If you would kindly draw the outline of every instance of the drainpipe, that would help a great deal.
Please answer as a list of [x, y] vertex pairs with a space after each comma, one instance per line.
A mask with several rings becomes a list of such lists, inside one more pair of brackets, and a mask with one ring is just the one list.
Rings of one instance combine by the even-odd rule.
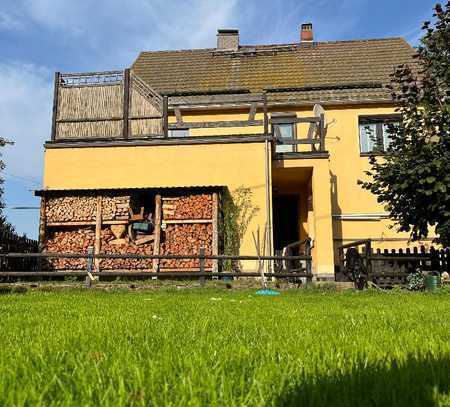
[[[273, 247], [272, 224], [272, 213], [271, 198], [270, 177], [271, 155], [269, 149], [268, 140], [265, 140], [265, 165], [266, 187], [266, 220], [267, 236], [267, 240], [268, 256], [273, 255]], [[268, 272], [273, 272], [273, 261], [268, 261]]]

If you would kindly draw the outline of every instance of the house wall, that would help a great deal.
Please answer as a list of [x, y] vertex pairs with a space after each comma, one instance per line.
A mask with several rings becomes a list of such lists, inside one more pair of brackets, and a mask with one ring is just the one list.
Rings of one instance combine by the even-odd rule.
[[[215, 185], [227, 186], [231, 191], [241, 185], [250, 187], [254, 193], [253, 202], [260, 210], [250, 224], [242, 243], [241, 254], [255, 254], [251, 233], [259, 227], [263, 231], [267, 218], [264, 142], [245, 144], [173, 145], [161, 146], [74, 148], [47, 149], [45, 156], [44, 188], [51, 189], [157, 187], [177, 187]], [[408, 235], [389, 228], [390, 223], [387, 219], [364, 220], [340, 220], [339, 216], [345, 215], [384, 214], [384, 209], [369, 192], [362, 189], [356, 182], [365, 178], [364, 171], [369, 168], [368, 158], [360, 155], [359, 144], [358, 115], [389, 114], [395, 111], [393, 106], [379, 105], [342, 105], [334, 107], [326, 106], [326, 121], [329, 125], [326, 137], [326, 148], [329, 152], [329, 158], [285, 160], [273, 163], [272, 167], [308, 168], [313, 172], [309, 181], [313, 194], [313, 212], [303, 208], [302, 213], [308, 213], [308, 219], [301, 219], [303, 227], [315, 240], [314, 256], [316, 267], [315, 272], [332, 275], [336, 261], [333, 248], [349, 241], [368, 238], [376, 239], [380, 247], [388, 249], [407, 246]], [[235, 111], [191, 112], [183, 112], [183, 121], [203, 121], [248, 120], [248, 110]], [[191, 136], [263, 133], [262, 126], [233, 128], [192, 129]], [[298, 117], [312, 116], [312, 107], [296, 109]], [[306, 136], [308, 128], [306, 124], [298, 124], [298, 138]], [[295, 111], [290, 107], [274, 109], [278, 111]], [[262, 119], [263, 114], [259, 111], [254, 119]], [[175, 122], [175, 117], [170, 117], [170, 122]]]
[[[72, 148], [46, 149], [45, 156], [44, 188], [50, 190], [79, 189], [105, 189], [146, 187], [150, 188], [167, 187], [227, 186], [231, 192], [240, 186], [248, 187], [253, 191], [252, 203], [259, 209], [250, 223], [241, 245], [241, 255], [256, 255], [251, 233], [259, 228], [263, 232], [267, 217], [266, 200], [265, 145], [262, 141], [258, 143], [233, 144], [183, 145], [120, 147]], [[247, 263], [247, 269], [254, 270], [256, 265]]]

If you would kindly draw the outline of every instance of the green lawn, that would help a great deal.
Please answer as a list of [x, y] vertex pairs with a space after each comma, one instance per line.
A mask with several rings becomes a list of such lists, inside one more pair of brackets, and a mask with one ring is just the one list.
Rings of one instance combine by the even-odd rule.
[[84, 291], [46, 292], [40, 291], [0, 295], [0, 406], [46, 405], [107, 406], [133, 405], [186, 406], [242, 405], [405, 406], [450, 405], [450, 293], [421, 294], [399, 293], [310, 291], [306, 290], [284, 292], [278, 297], [259, 297], [248, 291], [194, 289], [175, 291], [118, 292]]

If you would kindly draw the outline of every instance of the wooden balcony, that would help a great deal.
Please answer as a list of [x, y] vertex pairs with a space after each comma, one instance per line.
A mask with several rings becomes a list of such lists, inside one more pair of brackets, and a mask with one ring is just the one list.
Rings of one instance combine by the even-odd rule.
[[[145, 82], [128, 70], [119, 71], [55, 74], [55, 82], [51, 141], [46, 145], [54, 147], [63, 147], [68, 144], [85, 145], [89, 143], [108, 145], [116, 143], [126, 144], [141, 143], [176, 143], [180, 144], [218, 142], [218, 139], [233, 142], [250, 141], [255, 138], [270, 141], [275, 157], [282, 158], [293, 154], [298, 155], [325, 151], [325, 134], [324, 117], [298, 117], [294, 114], [289, 117], [280, 117], [276, 112], [268, 113], [276, 108], [268, 103], [266, 93], [224, 94], [204, 95], [202, 99], [202, 111], [220, 108], [224, 110], [238, 108], [240, 112], [249, 109], [245, 120], [195, 121], [184, 119], [183, 113], [191, 110], [192, 106], [180, 101], [180, 95], [160, 95]], [[279, 127], [287, 122], [296, 128], [302, 123], [310, 126], [308, 132], [302, 138], [295, 129], [295, 137], [288, 140], [280, 136]], [[179, 138], [173, 137], [172, 130], [182, 130], [200, 129], [211, 129], [210, 136], [201, 136], [195, 135]], [[213, 130], [221, 128], [229, 128], [232, 134], [217, 136]], [[251, 133], [241, 130], [246, 127], [254, 127], [256, 131]]]

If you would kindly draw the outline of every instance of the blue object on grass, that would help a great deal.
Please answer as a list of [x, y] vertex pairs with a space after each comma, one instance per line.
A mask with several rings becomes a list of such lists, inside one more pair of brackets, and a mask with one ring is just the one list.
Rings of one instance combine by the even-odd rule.
[[273, 296], [280, 295], [280, 292], [274, 290], [268, 289], [261, 289], [256, 292], [257, 295], [271, 295]]

